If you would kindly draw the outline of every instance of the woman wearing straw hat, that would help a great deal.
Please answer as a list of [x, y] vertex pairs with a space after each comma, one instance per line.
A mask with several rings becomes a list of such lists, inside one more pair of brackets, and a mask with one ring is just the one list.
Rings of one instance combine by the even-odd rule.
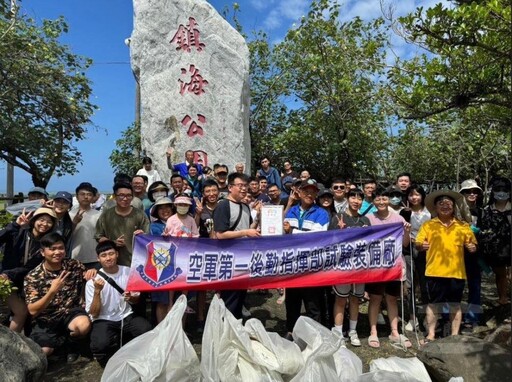
[[30, 271], [40, 264], [43, 258], [41, 252], [40, 239], [46, 234], [52, 231], [56, 223], [57, 217], [53, 209], [44, 207], [28, 213], [24, 210], [22, 214], [17, 218], [15, 222], [8, 224], [5, 229], [0, 231], [0, 245], [4, 243], [4, 257], [2, 261], [2, 271], [0, 274], [0, 278], [10, 280], [19, 289], [8, 297], [7, 303], [12, 312], [12, 316], [9, 328], [20, 333], [23, 328], [27, 315], [27, 309], [24, 300], [20, 297], [23, 290], [23, 279]]
[[435, 340], [435, 329], [437, 321], [437, 310], [447, 303], [450, 307], [451, 335], [458, 335], [462, 318], [461, 302], [465, 284], [466, 274], [464, 260], [464, 247], [470, 253], [474, 254], [477, 249], [475, 236], [467, 223], [458, 219], [456, 210], [465, 204], [463, 196], [457, 192], [445, 190], [439, 190], [428, 195], [425, 200], [425, 204], [431, 213], [433, 218], [422, 225], [415, 240], [415, 244], [418, 250], [426, 251], [426, 269], [425, 273], [428, 303], [426, 310], [427, 326], [428, 333], [424, 340], [424, 344]]

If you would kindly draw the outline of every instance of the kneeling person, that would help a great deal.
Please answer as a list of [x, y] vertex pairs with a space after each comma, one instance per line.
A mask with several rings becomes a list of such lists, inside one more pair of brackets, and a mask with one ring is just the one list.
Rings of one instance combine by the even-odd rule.
[[127, 285], [131, 268], [116, 264], [119, 254], [113, 241], [107, 240], [98, 244], [96, 248], [99, 263], [102, 267], [94, 279], [87, 282], [86, 287], [86, 309], [89, 313], [93, 321], [91, 336], [91, 350], [94, 356], [101, 366], [105, 366], [109, 358], [126, 342], [150, 330], [152, 325], [144, 318], [134, 315], [130, 304], [136, 303], [140, 294], [136, 292], [123, 292]]
[[[32, 316], [34, 326], [31, 337], [42, 349], [47, 356], [66, 343], [68, 339], [74, 340], [86, 336], [91, 326], [87, 313], [82, 309], [81, 300], [81, 293], [83, 286], [86, 269], [79, 261], [66, 258], [64, 239], [60, 234], [54, 232], [46, 235], [40, 240], [41, 250], [44, 260], [25, 277], [24, 285], [27, 307], [29, 312]], [[68, 361], [74, 361], [77, 357], [71, 346], [71, 350], [68, 356]]]

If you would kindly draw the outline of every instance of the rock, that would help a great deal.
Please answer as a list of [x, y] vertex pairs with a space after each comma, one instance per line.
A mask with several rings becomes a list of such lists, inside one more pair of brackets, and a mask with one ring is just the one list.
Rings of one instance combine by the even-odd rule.
[[417, 357], [424, 363], [427, 370], [434, 381], [448, 381], [452, 377], [463, 377], [465, 382], [477, 382], [484, 381], [488, 382], [509, 380], [512, 365], [510, 352], [500, 346], [477, 338], [466, 336], [452, 336], [434, 341], [422, 347], [418, 353]]
[[171, 173], [167, 169], [165, 152], [169, 146], [175, 149], [171, 159], [173, 164], [184, 162], [185, 151], [191, 149], [195, 154], [195, 161], [211, 167], [216, 163], [226, 163], [232, 172], [236, 163], [241, 162], [246, 165], [246, 172], [250, 172], [249, 100], [249, 51], [244, 39], [210, 4], [203, 0], [185, 0], [163, 1], [134, 0], [134, 29], [129, 41], [133, 73], [139, 78], [142, 114], [141, 121], [142, 147], [152, 160], [165, 181]]
[[489, 342], [505, 347], [511, 347], [511, 324], [502, 324], [492, 333], [488, 334], [484, 339], [485, 341]]
[[4, 326], [0, 326], [0, 381], [4, 382], [37, 381], [42, 381], [47, 368], [47, 361], [46, 357], [39, 346], [30, 339], [11, 330]]

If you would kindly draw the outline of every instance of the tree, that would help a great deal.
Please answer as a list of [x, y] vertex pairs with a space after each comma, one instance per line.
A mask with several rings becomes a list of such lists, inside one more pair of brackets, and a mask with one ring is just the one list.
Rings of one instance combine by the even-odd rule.
[[111, 165], [117, 173], [122, 173], [132, 175], [136, 173], [140, 169], [142, 161], [141, 152], [142, 154], [140, 126], [136, 123], [134, 123], [122, 132], [122, 137], [116, 141], [116, 149], [113, 150], [109, 158]]
[[390, 94], [395, 100], [399, 116], [408, 123], [394, 142], [393, 165], [396, 169], [411, 171], [416, 179], [432, 184], [437, 183], [454, 184], [468, 178], [479, 178], [484, 188], [491, 177], [497, 174], [511, 176], [509, 147], [511, 139], [510, 127], [512, 123], [512, 26], [510, 1], [498, 0], [482, 0], [478, 1], [454, 1], [454, 7], [447, 7], [440, 4], [426, 10], [421, 7], [406, 17], [400, 18], [397, 30], [407, 41], [423, 49], [424, 53], [408, 60], [398, 60], [394, 68], [388, 72]]
[[85, 138], [87, 125], [91, 123], [90, 118], [97, 107], [88, 101], [91, 94], [90, 82], [84, 71], [91, 65], [92, 61], [72, 53], [69, 48], [58, 41], [59, 37], [69, 29], [63, 18], [52, 21], [45, 19], [40, 27], [31, 19], [22, 15], [13, 16], [7, 9], [6, 2], [2, 0], [0, 10], [0, 96], [0, 158], [17, 167], [31, 174], [34, 185], [45, 187], [54, 173], [59, 176], [75, 173], [82, 156], [74, 144]]
[[479, 120], [504, 130], [509, 130], [512, 123], [512, 25], [510, 0], [481, 0], [479, 1], [455, 1], [455, 7], [446, 7], [441, 4], [426, 10], [420, 7], [414, 13], [399, 19], [399, 32], [406, 40], [424, 49], [425, 53], [410, 60], [399, 60], [389, 75], [393, 96], [400, 108], [400, 115], [406, 119], [426, 120], [432, 116], [454, 113], [463, 114], [470, 109], [473, 117], [478, 116]]
[[386, 147], [386, 130], [389, 125], [386, 97], [382, 90], [386, 40], [385, 32], [382, 28], [383, 21], [379, 19], [367, 24], [357, 17], [346, 24], [339, 21], [339, 4], [335, 1], [320, 0], [313, 1], [308, 15], [302, 18], [297, 28], [289, 31], [282, 43], [278, 44], [270, 51], [268, 45], [262, 44], [256, 45], [260, 72], [253, 70], [252, 86], [253, 92], [253, 113], [258, 112], [251, 119], [251, 129], [264, 137], [264, 144], [257, 143], [257, 149], [266, 148], [274, 159], [292, 158], [296, 168], [306, 168], [319, 179], [327, 180], [337, 175], [353, 177], [357, 175], [374, 174], [379, 173], [378, 153]]

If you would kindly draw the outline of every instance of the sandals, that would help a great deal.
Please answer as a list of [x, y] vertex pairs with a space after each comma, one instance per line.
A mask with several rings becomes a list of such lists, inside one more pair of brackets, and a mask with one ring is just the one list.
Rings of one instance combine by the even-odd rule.
[[388, 337], [392, 345], [398, 345], [408, 348], [412, 347], [412, 343], [411, 342], [405, 335], [401, 334], [397, 337], [390, 335]]
[[370, 335], [368, 338], [368, 343], [369, 347], [374, 348], [380, 348], [380, 342], [378, 336], [374, 335]]
[[420, 341], [420, 345], [423, 346], [424, 346], [434, 341], [435, 341], [435, 339], [431, 339], [426, 337], [424, 339]]

